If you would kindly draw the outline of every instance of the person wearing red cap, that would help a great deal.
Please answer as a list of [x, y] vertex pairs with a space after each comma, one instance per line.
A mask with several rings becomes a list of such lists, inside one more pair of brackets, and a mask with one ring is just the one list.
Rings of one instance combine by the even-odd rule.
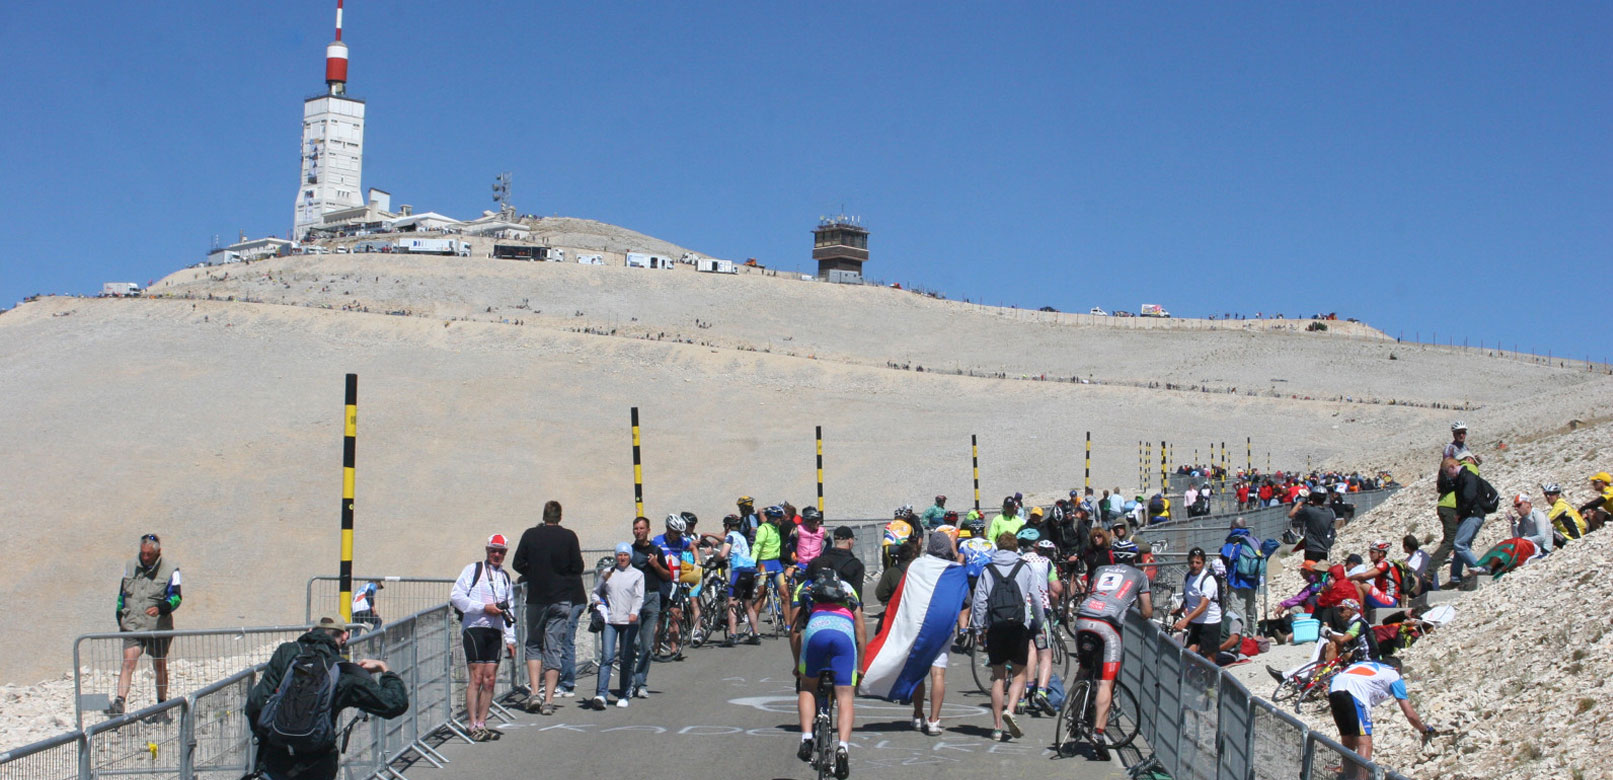
[[492, 699], [497, 670], [503, 649], [508, 645], [513, 655], [514, 635], [514, 616], [512, 610], [513, 582], [502, 564], [509, 547], [506, 536], [495, 533], [487, 539], [485, 560], [467, 565], [452, 587], [450, 598], [451, 605], [462, 614], [462, 639], [469, 675], [466, 691], [466, 711], [470, 720], [470, 737], [478, 742], [497, 739], [497, 734], [487, 728], [486, 723]]

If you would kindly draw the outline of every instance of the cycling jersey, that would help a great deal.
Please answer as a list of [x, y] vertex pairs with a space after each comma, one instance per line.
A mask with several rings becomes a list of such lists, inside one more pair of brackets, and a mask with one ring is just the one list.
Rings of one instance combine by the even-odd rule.
[[1567, 501], [1559, 497], [1553, 505], [1548, 516], [1553, 527], [1567, 539], [1577, 539], [1586, 532], [1587, 526], [1579, 511], [1571, 506]]
[[1026, 520], [1016, 515], [999, 515], [992, 520], [988, 528], [986, 539], [993, 543], [1004, 532], [1015, 534], [1024, 527]]
[[688, 578], [684, 576], [684, 567], [687, 561], [692, 560], [692, 556], [686, 557], [692, 550], [693, 546], [687, 535], [681, 533], [676, 541], [669, 541], [665, 533], [652, 537], [651, 542], [661, 549], [665, 563], [672, 575], [672, 583], [684, 582]]
[[1077, 616], [1108, 621], [1118, 626], [1122, 624], [1126, 612], [1136, 602], [1140, 595], [1150, 593], [1150, 586], [1147, 579], [1139, 569], [1125, 565], [1107, 565], [1096, 570], [1091, 577], [1091, 590], [1083, 601]]
[[755, 561], [751, 556], [750, 546], [744, 534], [738, 531], [729, 531], [725, 536], [725, 541], [730, 547], [728, 558], [730, 570], [755, 569]]
[[885, 546], [904, 544], [913, 533], [913, 527], [903, 520], [894, 520], [885, 526], [883, 541]]
[[[1039, 581], [1044, 581], [1050, 585], [1058, 581], [1056, 572], [1054, 571], [1050, 560], [1035, 552], [1022, 553], [1020, 557], [1032, 572], [1033, 578]], [[1040, 592], [1040, 598], [1044, 611], [1051, 610], [1050, 591], [1044, 587]]]
[[755, 541], [751, 551], [756, 562], [776, 561], [779, 559], [782, 546], [780, 533], [776, 525], [771, 522], [764, 522], [756, 528]]
[[816, 532], [810, 531], [804, 524], [798, 527], [795, 534], [796, 542], [795, 556], [797, 565], [805, 567], [823, 551], [827, 534], [826, 530], [821, 524]]
[[995, 547], [983, 537], [973, 537], [959, 543], [959, 551], [964, 557], [966, 573], [971, 578], [978, 577], [983, 571], [985, 566], [989, 563]]
[[1369, 709], [1390, 698], [1406, 700], [1408, 695], [1403, 679], [1393, 667], [1374, 661], [1365, 661], [1351, 664], [1332, 678], [1329, 688], [1330, 692], [1347, 692]]

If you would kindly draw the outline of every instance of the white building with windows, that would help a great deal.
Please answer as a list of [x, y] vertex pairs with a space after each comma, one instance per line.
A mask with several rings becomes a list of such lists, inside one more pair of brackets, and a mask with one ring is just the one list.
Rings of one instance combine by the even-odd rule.
[[342, 7], [338, 1], [334, 41], [327, 46], [326, 74], [327, 94], [305, 99], [301, 147], [301, 173], [296, 201], [292, 239], [302, 240], [310, 228], [320, 225], [328, 212], [364, 207], [367, 205], [360, 187], [362, 168], [365, 106], [363, 101], [347, 96], [348, 49], [342, 39]]

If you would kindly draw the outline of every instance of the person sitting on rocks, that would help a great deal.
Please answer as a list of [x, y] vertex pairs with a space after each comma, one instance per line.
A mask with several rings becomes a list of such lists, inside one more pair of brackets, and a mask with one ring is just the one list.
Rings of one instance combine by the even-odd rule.
[[1478, 566], [1491, 574], [1493, 579], [1499, 579], [1506, 573], [1513, 571], [1537, 555], [1536, 545], [1530, 540], [1519, 536], [1502, 541], [1488, 550], [1478, 561]]

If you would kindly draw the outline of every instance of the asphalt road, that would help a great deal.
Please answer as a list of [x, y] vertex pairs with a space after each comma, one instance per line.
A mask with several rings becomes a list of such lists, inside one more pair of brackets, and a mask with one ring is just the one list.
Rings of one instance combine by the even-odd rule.
[[[652, 665], [649, 677], [651, 697], [633, 700], [629, 709], [584, 710], [582, 694], [593, 692], [595, 677], [579, 678], [579, 699], [557, 699], [559, 712], [548, 717], [512, 709], [515, 721], [501, 725], [502, 739], [473, 745], [455, 739], [439, 749], [452, 762], [442, 770], [420, 762], [405, 772], [411, 780], [505, 776], [512, 770], [533, 776], [626, 776], [814, 778], [812, 768], [794, 757], [799, 737], [788, 644], [767, 638], [761, 646], [707, 647], [688, 650], [684, 661]], [[1059, 759], [1051, 748], [1056, 718], [1021, 716], [1024, 738], [1002, 743], [990, 742], [989, 698], [978, 692], [961, 657], [954, 654], [940, 736], [930, 737], [911, 729], [911, 707], [865, 697], [857, 700], [851, 769], [853, 777], [934, 779], [937, 770], [956, 777], [980, 777], [1045, 775], [1090, 780], [1126, 777], [1120, 765], [1084, 755]]]

